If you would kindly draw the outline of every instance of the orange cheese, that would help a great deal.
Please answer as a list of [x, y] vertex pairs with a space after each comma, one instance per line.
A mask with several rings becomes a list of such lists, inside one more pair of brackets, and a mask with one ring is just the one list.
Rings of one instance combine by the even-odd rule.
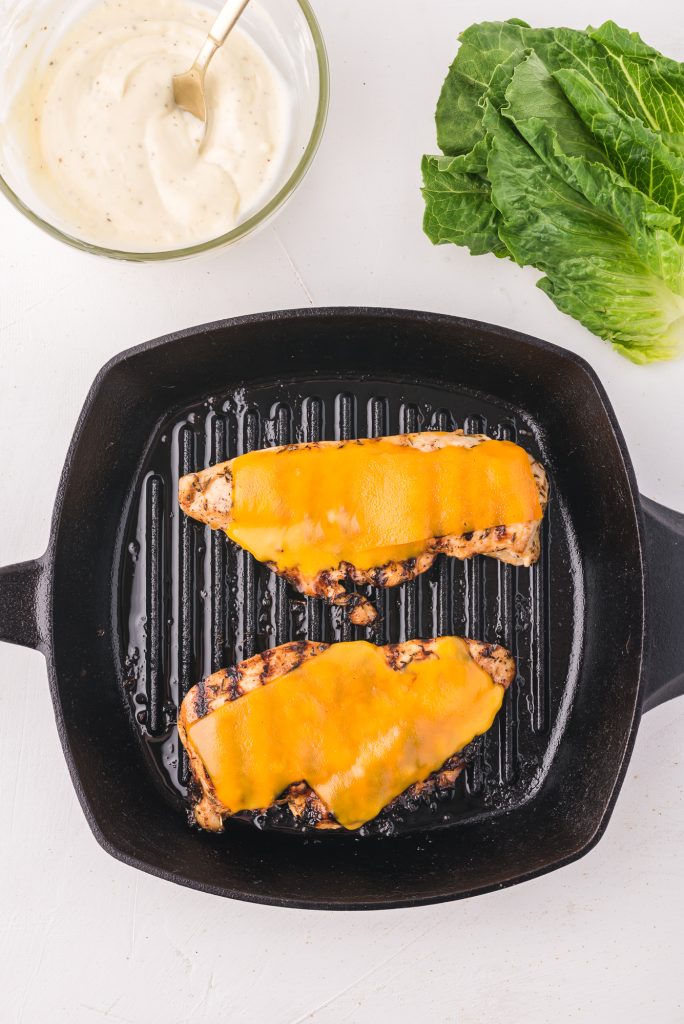
[[231, 521], [226, 534], [261, 561], [274, 563], [280, 570], [297, 569], [309, 576], [347, 562], [362, 570], [419, 556], [432, 538], [541, 519], [542, 511], [528, 456], [524, 450], [512, 442], [489, 440], [472, 447], [448, 445], [428, 452], [385, 439], [346, 442], [321, 448], [300, 446], [284, 450], [259, 450], [239, 457], [232, 463], [233, 485]]
[[490, 727], [502, 703], [504, 691], [471, 657], [463, 639], [445, 636], [437, 641], [436, 655], [397, 670], [388, 665], [382, 649], [364, 641], [335, 644], [283, 676], [225, 704], [189, 726], [188, 741], [206, 767], [221, 803], [232, 812], [268, 807], [292, 782], [307, 781], [343, 826], [353, 830], [372, 818], [393, 798], [440, 767], [444, 761]]

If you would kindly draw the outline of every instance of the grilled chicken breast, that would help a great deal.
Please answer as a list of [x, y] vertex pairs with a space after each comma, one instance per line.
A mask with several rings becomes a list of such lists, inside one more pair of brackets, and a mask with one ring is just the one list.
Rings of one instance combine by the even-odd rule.
[[[345, 581], [378, 587], [392, 587], [413, 579], [430, 568], [439, 553], [464, 560], [479, 553], [514, 565], [529, 566], [538, 559], [541, 517], [519, 522], [492, 523], [485, 528], [457, 534], [452, 533], [428, 538], [412, 537], [418, 544], [418, 552], [407, 558], [389, 558], [369, 567], [342, 560], [314, 571], [307, 571], [297, 564], [289, 564], [285, 554], [264, 559], [272, 570], [285, 578], [306, 596], [323, 598], [331, 603], [349, 608], [351, 621], [358, 625], [368, 625], [378, 616], [374, 608], [363, 596], [345, 591]], [[182, 477], [179, 484], [179, 503], [187, 515], [215, 529], [223, 529], [232, 537], [234, 532], [234, 472], [242, 457]], [[461, 430], [450, 432], [426, 432], [347, 442], [324, 441], [265, 450], [271, 453], [282, 453], [286, 466], [289, 453], [304, 449], [325, 451], [349, 446], [364, 449], [371, 455], [377, 442], [428, 453], [449, 447], [471, 449], [481, 445], [506, 445], [518, 449], [509, 442], [493, 442], [487, 435], [465, 435]], [[548, 482], [543, 466], [526, 453], [542, 517], [548, 500]], [[326, 522], [312, 524], [319, 532], [338, 527], [343, 514], [353, 521], [357, 510], [344, 510], [344, 494], [335, 495], [336, 505], [325, 515], [335, 526], [329, 527]], [[307, 513], [305, 506], [302, 511], [303, 521]]]
[[[208, 831], [221, 831], [231, 812], [221, 801], [205, 765], [187, 736], [193, 725], [227, 703], [238, 700], [286, 675], [329, 649], [330, 645], [311, 641], [299, 641], [285, 644], [250, 658], [235, 667], [218, 671], [191, 689], [183, 700], [178, 717], [179, 735], [188, 754], [193, 783], [191, 790], [192, 812], [196, 823]], [[323, 801], [304, 780], [296, 780], [278, 796], [275, 806], [286, 806], [299, 823], [319, 829], [337, 829], [341, 827]], [[465, 639], [468, 655], [489, 677], [493, 684], [505, 691], [514, 679], [516, 670], [514, 658], [503, 647]], [[408, 801], [452, 788], [465, 763], [460, 751], [455, 750], [439, 769], [412, 785], [388, 804], [385, 810], [404, 805]], [[437, 648], [439, 640], [410, 641], [374, 649], [381, 652], [388, 666], [398, 673], [410, 665], [440, 657]], [[237, 816], [249, 818], [268, 809], [257, 812], [242, 812]]]

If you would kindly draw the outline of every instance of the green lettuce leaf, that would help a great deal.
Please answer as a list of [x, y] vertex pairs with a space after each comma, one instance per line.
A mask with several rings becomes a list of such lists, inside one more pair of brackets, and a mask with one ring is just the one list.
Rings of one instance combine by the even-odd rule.
[[603, 73], [603, 65], [599, 64], [592, 68], [597, 85], [601, 86], [601, 82], [614, 81], [622, 90], [622, 100], [612, 92], [610, 87], [603, 87], [606, 94], [626, 113], [641, 120], [655, 131], [666, 132], [676, 149], [684, 148], [684, 67], [679, 63], [664, 56], [643, 42], [637, 33], [631, 33], [608, 20], [600, 28], [587, 30], [590, 38], [601, 45], [610, 62]]
[[525, 57], [525, 51], [516, 48], [493, 71], [486, 89], [479, 103], [478, 137], [469, 151], [453, 156], [424, 156], [422, 165], [423, 183], [423, 195], [425, 200], [424, 231], [435, 245], [450, 242], [467, 246], [473, 256], [491, 252], [500, 257], [510, 256], [498, 233], [500, 214], [491, 201], [491, 190], [486, 176], [491, 137], [481, 123], [486, 99], [493, 107], [505, 102], [505, 93], [514, 69]]
[[663, 56], [633, 34], [608, 21], [598, 29], [537, 29], [517, 20], [474, 24], [460, 36], [461, 46], [443, 85], [435, 114], [439, 146], [445, 156], [424, 157], [425, 231], [433, 242], [464, 244], [476, 255], [490, 252], [539, 269], [545, 275], [538, 284], [557, 305], [637, 363], [669, 358], [684, 345], [684, 66]]
[[508, 61], [516, 52], [522, 57], [526, 49], [553, 40], [552, 30], [533, 30], [523, 21], [513, 19], [509, 21], [476, 24], [467, 29], [459, 36], [460, 46], [458, 53], [448, 72], [439, 97], [435, 116], [438, 146], [445, 155], [467, 154], [483, 137], [482, 121], [483, 101], [498, 67]]
[[535, 266], [546, 275], [538, 284], [562, 311], [576, 318], [590, 330], [612, 343], [622, 354], [638, 364], [672, 357], [684, 341], [684, 298], [674, 294], [657, 274], [653, 273], [639, 257], [623, 228], [564, 182], [539, 159], [531, 148], [501, 116], [498, 128], [493, 134], [488, 164], [493, 202], [502, 215], [499, 235], [518, 264]]
[[677, 240], [681, 224], [678, 217], [627, 181], [613, 169], [603, 149], [588, 130], [549, 71], [535, 53], [531, 53], [514, 69], [501, 111], [534, 150], [538, 157], [566, 183], [580, 193], [597, 209], [614, 218], [627, 233], [639, 257], [678, 294], [684, 294], [684, 250]]
[[517, 50], [533, 50], [552, 69], [573, 69], [585, 75], [625, 114], [641, 119], [654, 130], [665, 133], [665, 141], [677, 152], [684, 152], [684, 68], [645, 44], [636, 33], [630, 33], [610, 21], [599, 27], [585, 32], [566, 28], [536, 29], [517, 19], [502, 22], [484, 22], [471, 26], [460, 35], [460, 48], [445, 80], [437, 105], [436, 118], [438, 145], [445, 154], [453, 155], [468, 152], [481, 136], [482, 101], [497, 67]]
[[678, 219], [678, 225], [672, 232], [679, 241], [684, 240], [684, 156], [677, 155], [662, 139], [659, 134], [634, 117], [624, 115], [608, 100], [595, 83], [573, 70], [566, 69], [555, 72], [554, 78], [595, 139], [600, 142], [613, 164], [627, 181], [660, 205], [671, 211]]
[[501, 256], [507, 255], [507, 250], [498, 233], [499, 212], [492, 204], [490, 184], [487, 180], [477, 175], [465, 173], [458, 166], [459, 158], [424, 156], [422, 164], [423, 182], [423, 195], [425, 199], [424, 231], [435, 245], [449, 242], [468, 247], [473, 256], [491, 252]]

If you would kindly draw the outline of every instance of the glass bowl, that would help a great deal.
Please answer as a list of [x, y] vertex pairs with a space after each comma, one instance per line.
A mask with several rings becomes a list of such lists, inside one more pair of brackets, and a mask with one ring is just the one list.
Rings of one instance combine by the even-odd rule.
[[[308, 0], [252, 0], [240, 20], [240, 25], [264, 51], [281, 76], [290, 101], [290, 136], [278, 173], [256, 208], [227, 233], [187, 247], [146, 252], [110, 249], [71, 235], [59, 226], [44, 202], [37, 196], [21, 163], [21, 152], [9, 137], [0, 134], [0, 191], [30, 220], [52, 236], [70, 245], [89, 252], [113, 258], [140, 261], [160, 261], [187, 257], [236, 242], [264, 224], [288, 199], [302, 180], [314, 157], [322, 136], [328, 110], [329, 80], [327, 56], [321, 32]], [[0, 39], [0, 122], [1, 126], [23, 72], [39, 60], [89, 7], [95, 6], [98, 0], [15, 0], [2, 8]], [[198, 0], [205, 6], [218, 10], [223, 0]]]

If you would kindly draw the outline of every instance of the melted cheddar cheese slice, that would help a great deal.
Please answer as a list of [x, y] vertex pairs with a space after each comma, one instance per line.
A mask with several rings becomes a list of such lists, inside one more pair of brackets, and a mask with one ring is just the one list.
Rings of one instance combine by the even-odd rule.
[[280, 570], [295, 569], [311, 577], [346, 561], [362, 571], [422, 555], [431, 539], [542, 519], [542, 509], [528, 454], [513, 442], [490, 440], [471, 446], [448, 444], [428, 450], [384, 439], [345, 442], [331, 446], [260, 450], [240, 456], [232, 464], [232, 509], [227, 534], [261, 561], [274, 563]]
[[189, 726], [188, 741], [205, 766], [221, 804], [231, 812], [269, 807], [292, 782], [307, 781], [342, 825], [351, 830], [360, 827], [409, 786], [424, 779], [478, 735], [490, 728], [506, 692], [471, 658], [464, 640], [454, 637], [439, 638], [433, 655], [396, 670], [388, 662], [383, 649], [364, 641], [335, 644], [283, 676], [215, 709]]

